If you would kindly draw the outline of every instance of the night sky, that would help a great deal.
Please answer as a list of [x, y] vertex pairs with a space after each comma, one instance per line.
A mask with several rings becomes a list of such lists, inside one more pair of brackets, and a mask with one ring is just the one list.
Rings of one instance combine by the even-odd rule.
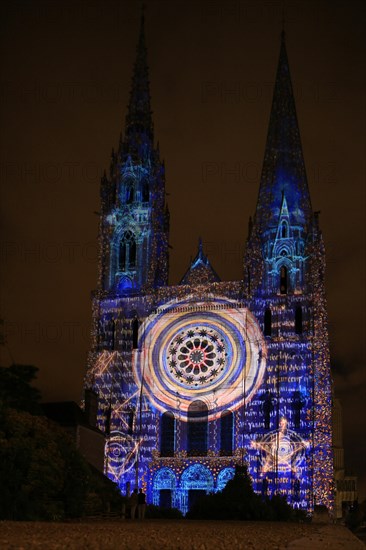
[[[284, 3], [286, 41], [313, 209], [321, 211], [320, 220], [327, 251], [327, 290], [332, 363], [336, 393], [343, 405], [346, 472], [359, 474], [360, 498], [366, 497], [365, 240], [365, 5], [363, 1], [215, 1], [147, 0], [146, 5], [146, 32], [156, 139], [166, 163], [166, 184], [171, 215], [171, 254], [170, 283], [178, 283], [196, 252], [200, 235], [212, 265], [223, 280], [236, 280], [242, 277], [242, 259], [249, 215], [254, 215], [280, 43]], [[5, 320], [8, 347], [1, 349], [1, 365], [9, 365], [11, 361], [35, 365], [40, 369], [37, 384], [46, 400], [77, 400], [81, 399], [91, 320], [90, 293], [97, 281], [97, 243], [100, 178], [123, 129], [139, 27], [140, 3], [132, 1], [95, 0], [75, 1], [14, 1], [2, 2], [0, 18], [1, 34], [1, 315]]]

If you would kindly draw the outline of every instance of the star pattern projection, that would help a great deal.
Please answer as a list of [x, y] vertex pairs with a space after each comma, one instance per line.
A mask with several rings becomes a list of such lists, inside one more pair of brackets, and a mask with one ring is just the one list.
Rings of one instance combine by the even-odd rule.
[[288, 423], [286, 418], [282, 417], [279, 424], [279, 429], [266, 434], [263, 438], [251, 442], [251, 447], [262, 452], [263, 456], [262, 465], [262, 475], [268, 472], [281, 471], [287, 471], [291, 470], [294, 474], [297, 474], [298, 467], [303, 458], [304, 452], [310, 445], [308, 442], [301, 438], [298, 434], [287, 428]]

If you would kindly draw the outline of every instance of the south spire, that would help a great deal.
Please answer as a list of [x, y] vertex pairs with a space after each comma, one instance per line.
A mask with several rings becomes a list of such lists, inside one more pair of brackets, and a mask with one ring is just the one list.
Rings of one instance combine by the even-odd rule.
[[298, 123], [285, 39], [285, 34], [282, 30], [281, 37], [281, 44], [266, 143], [255, 217], [255, 222], [262, 233], [276, 225], [281, 206], [283, 193], [285, 194], [291, 219], [295, 223], [308, 228], [312, 217], [312, 210]]

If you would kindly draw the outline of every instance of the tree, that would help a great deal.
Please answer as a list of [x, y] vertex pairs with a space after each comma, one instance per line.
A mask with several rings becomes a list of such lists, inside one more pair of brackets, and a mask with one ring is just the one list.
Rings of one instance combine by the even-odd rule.
[[0, 367], [0, 485], [1, 489], [0, 510], [0, 519], [17, 519], [22, 520], [45, 519], [61, 519], [65, 517], [81, 517], [90, 507], [90, 502], [94, 496], [100, 505], [98, 511], [105, 510], [108, 502], [117, 510], [121, 510], [122, 498], [116, 485], [91, 467], [77, 449], [75, 443], [61, 427], [45, 417], [39, 403], [41, 396], [39, 390], [30, 385], [35, 380], [38, 369], [34, 366], [14, 364], [7, 368]]
[[0, 367], [0, 407], [10, 407], [19, 410], [27, 411], [33, 414], [42, 414], [39, 403], [41, 396], [40, 391], [31, 385], [36, 378], [38, 368], [31, 365], [23, 365], [13, 364], [8, 367]]
[[23, 412], [8, 408], [3, 410], [2, 421], [2, 428], [0, 434], [0, 484], [2, 488], [2, 496], [0, 506], [0, 518], [5, 519], [50, 519], [55, 516], [63, 516], [63, 505], [57, 501], [64, 485], [64, 476], [65, 462], [60, 451], [57, 439], [60, 435], [57, 430], [48, 428], [46, 419]]
[[295, 517], [292, 509], [287, 503], [284, 497], [277, 495], [264, 501], [254, 492], [249, 474], [246, 465], [236, 467], [234, 478], [229, 480], [222, 492], [217, 493], [204, 496], [196, 502], [192, 509], [188, 512], [187, 517], [191, 519], [257, 520], [277, 520], [281, 521], [288, 520]]
[[249, 474], [246, 466], [237, 466], [235, 472], [234, 478], [229, 480], [222, 492], [207, 495], [199, 499], [186, 516], [193, 519], [223, 519], [248, 520], [261, 519], [262, 511], [264, 506], [260, 498], [254, 492]]

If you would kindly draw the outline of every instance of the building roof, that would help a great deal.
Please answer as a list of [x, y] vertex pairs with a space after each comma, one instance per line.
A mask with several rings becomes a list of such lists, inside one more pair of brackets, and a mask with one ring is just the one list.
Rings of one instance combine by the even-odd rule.
[[205, 284], [213, 282], [219, 282], [220, 278], [219, 277], [211, 265], [206, 255], [204, 254], [202, 240], [199, 238], [198, 252], [182, 279], [180, 283], [182, 285], [198, 285]]
[[41, 405], [45, 415], [50, 419], [64, 427], [72, 427], [83, 426], [102, 433], [99, 429], [89, 423], [85, 413], [74, 401], [64, 401], [62, 402], [54, 402], [44, 403]]

